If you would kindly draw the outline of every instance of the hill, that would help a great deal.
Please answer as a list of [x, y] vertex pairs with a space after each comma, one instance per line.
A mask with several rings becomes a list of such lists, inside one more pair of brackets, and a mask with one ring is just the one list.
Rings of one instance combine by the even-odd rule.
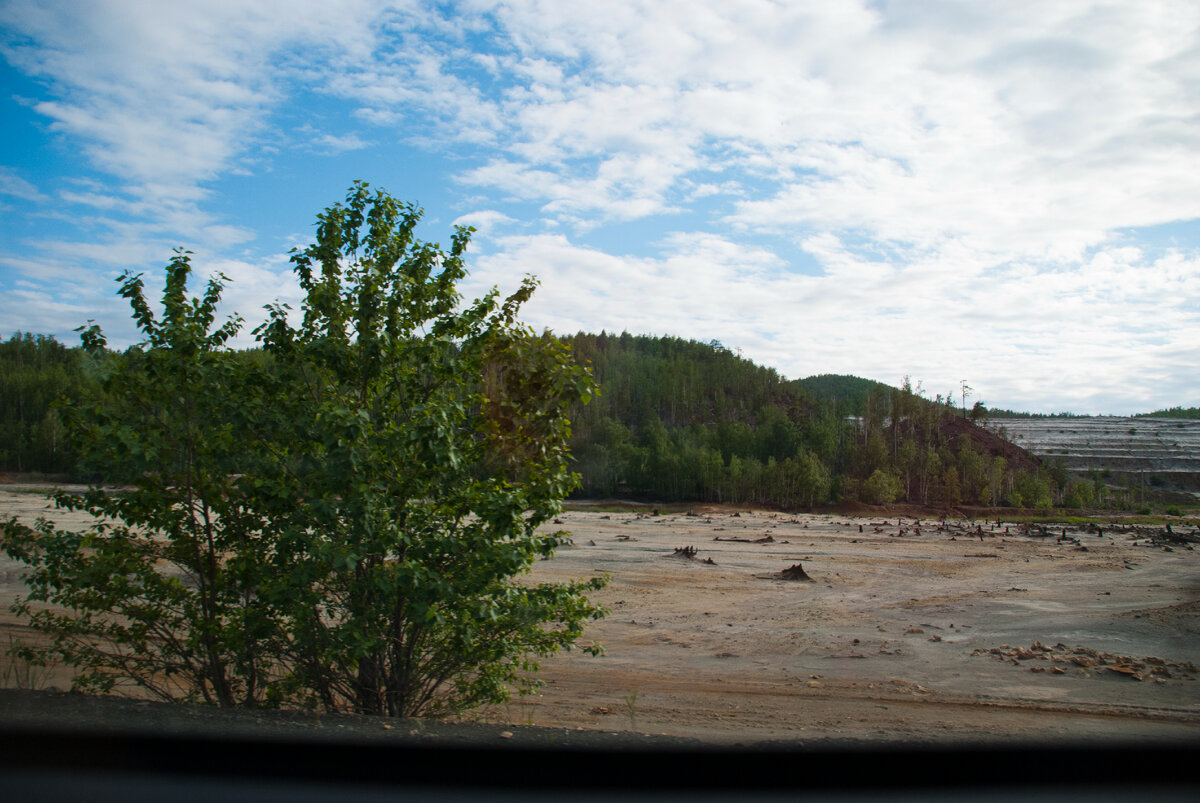
[[881, 382], [851, 375], [835, 374], [820, 374], [796, 380], [795, 384], [814, 398], [844, 403], [847, 410], [860, 415], [862, 402], [873, 392], [889, 392], [895, 389]]
[[901, 501], [926, 505], [994, 504], [1049, 505], [1068, 492], [1068, 480], [1043, 468], [1039, 460], [960, 417], [951, 404], [922, 398], [907, 387], [899, 389], [859, 377], [826, 375], [793, 382], [716, 344], [659, 337], [580, 333], [568, 339], [578, 360], [592, 367], [602, 393], [588, 405], [574, 408], [572, 448], [582, 480], [579, 496], [807, 507], [848, 499], [878, 504]]

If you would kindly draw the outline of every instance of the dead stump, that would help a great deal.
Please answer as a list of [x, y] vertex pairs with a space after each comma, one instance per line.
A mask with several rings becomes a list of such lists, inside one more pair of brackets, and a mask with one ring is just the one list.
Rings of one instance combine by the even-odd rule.
[[[696, 559], [698, 550], [693, 546], [688, 546], [675, 549], [671, 557], [692, 560]], [[710, 565], [716, 565], [714, 561], [710, 558], [706, 558], [698, 562]]]
[[812, 579], [804, 570], [800, 562], [780, 572], [782, 579], [796, 581], [812, 582]]

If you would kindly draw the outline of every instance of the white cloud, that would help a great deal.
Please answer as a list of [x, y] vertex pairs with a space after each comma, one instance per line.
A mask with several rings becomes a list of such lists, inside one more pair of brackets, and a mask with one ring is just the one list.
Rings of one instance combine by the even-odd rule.
[[149, 206], [164, 198], [197, 203], [206, 197], [201, 185], [235, 168], [263, 132], [265, 117], [282, 92], [283, 70], [272, 67], [272, 59], [317, 41], [347, 53], [363, 49], [362, 41], [373, 39], [371, 3], [339, 3], [336, 8], [316, 1], [289, 3], [224, 1], [199, 4], [116, 2], [76, 4], [66, 14], [62, 8], [29, 2], [10, 2], [0, 9], [0, 23], [20, 33], [4, 47], [4, 56], [27, 73], [51, 82], [53, 98], [36, 103], [35, 110], [53, 121], [50, 127], [81, 147], [97, 167], [124, 181], [130, 194]]
[[[255, 308], [286, 288], [283, 266], [249, 252], [230, 255], [256, 235], [213, 190], [215, 178], [276, 169], [290, 150], [323, 152], [326, 167], [401, 143], [444, 157], [453, 173], [432, 179], [472, 198], [449, 201], [488, 241], [474, 280], [511, 287], [527, 269], [545, 279], [529, 310], [536, 322], [563, 331], [606, 328], [720, 339], [795, 376], [821, 371], [857, 372], [894, 383], [907, 373], [942, 392], [967, 375], [989, 402], [1054, 399], [1100, 409], [1165, 394], [1174, 404], [1194, 401], [1200, 314], [1195, 236], [1174, 252], [1137, 238], [1136, 228], [1200, 219], [1200, 7], [1188, 2], [778, 3], [744, 0], [631, 3], [464, 2], [450, 7], [422, 3], [221, 2], [194, 5], [111, 2], [59, 7], [13, 1], [0, 7], [9, 61], [50, 88], [33, 106], [68, 145], [116, 180], [49, 184], [22, 168], [0, 168], [0, 191], [76, 225], [0, 260], [24, 280], [27, 304], [42, 298], [37, 277], [57, 277], [89, 262], [100, 272], [161, 261], [175, 243], [196, 243], [240, 277], [231, 291]], [[587, 232], [631, 230], [648, 220], [619, 255], [573, 243]], [[818, 276], [796, 272], [783, 256], [789, 246], [816, 263]], [[345, 116], [372, 128], [348, 134]]]
[[322, 134], [316, 138], [314, 144], [328, 153], [337, 154], [348, 151], [359, 150], [370, 147], [372, 143], [363, 139], [355, 133], [338, 136], [327, 134]]
[[[967, 238], [982, 250], [1055, 259], [1077, 258], [1114, 228], [1200, 217], [1196, 100], [1196, 10], [1181, 6], [1162, 13], [1146, 13], [1143, 5], [1056, 4], [1056, 13], [1008, 4], [948, 16], [939, 4], [906, 4], [876, 12], [844, 3], [789, 9], [759, 4], [615, 6], [546, 9], [542, 4], [512, 3], [495, 12], [518, 51], [507, 63], [523, 84], [507, 92], [506, 120], [516, 133], [507, 159], [464, 174], [468, 181], [545, 201], [548, 215], [565, 208], [626, 218], [675, 210], [670, 194], [693, 169], [728, 168], [718, 144], [741, 152], [743, 164], [781, 182], [779, 190], [742, 201], [730, 219], [740, 225], [784, 231], [799, 225], [836, 231], [854, 228], [886, 240], [934, 246], [947, 237]], [[619, 166], [640, 159], [658, 169], [642, 174]], [[615, 168], [625, 180], [608, 180]]]
[[[453, 19], [409, 6], [369, 14], [365, 6], [333, 11], [315, 3], [286, 11], [267, 3], [224, 3], [193, 9], [114, 4], [67, 18], [40, 7], [14, 4], [5, 17], [48, 45], [39, 49], [10, 47], [9, 55], [28, 71], [57, 79], [62, 98], [38, 104], [60, 129], [85, 142], [97, 164], [136, 182], [152, 180], [178, 190], [231, 169], [259, 135], [266, 115], [293, 75], [360, 104], [358, 115], [385, 125], [406, 120], [409, 138], [500, 144], [489, 164], [461, 171], [462, 181], [542, 203], [544, 214], [562, 220], [583, 216], [628, 220], [680, 211], [697, 170], [727, 171], [737, 164], [778, 182], [735, 205], [729, 222], [758, 229], [863, 229], [871, 237], [930, 246], [947, 237], [967, 237], [980, 248], [1048, 258], [1076, 258], [1116, 228], [1200, 217], [1200, 136], [1191, 121], [1198, 103], [1195, 9], [1063, 3], [1050, 14], [1011, 4], [949, 13], [939, 4], [910, 3], [873, 9], [849, 3], [783, 7], [758, 3], [547, 6], [517, 1], [500, 7], [464, 4]], [[474, 54], [462, 34], [490, 25], [496, 53]], [[357, 135], [315, 134], [330, 151], [358, 149], [367, 143]], [[275, 68], [270, 61], [277, 54], [295, 54]]]
[[518, 222], [513, 218], [496, 210], [489, 209], [476, 211], [462, 215], [452, 221], [451, 227], [464, 226], [474, 227], [476, 232], [473, 238], [477, 241], [481, 239], [490, 238], [494, 230]]
[[35, 185], [18, 175], [16, 170], [5, 167], [0, 167], [0, 194], [15, 197], [25, 201], [38, 202], [47, 200], [47, 196], [40, 192]]
[[[475, 293], [489, 286], [513, 288], [525, 272], [536, 274], [543, 284], [524, 311], [531, 324], [564, 333], [604, 330], [676, 335], [706, 341], [715, 338], [794, 378], [825, 372], [852, 373], [898, 384], [905, 374], [922, 380], [931, 392], [946, 393], [966, 376], [988, 402], [1041, 405], [1054, 398], [1062, 409], [1098, 412], [1140, 411], [1160, 392], [1185, 401], [1195, 394], [1194, 374], [1180, 374], [1174, 365], [1200, 365], [1200, 256], [1175, 253], [1150, 261], [1134, 248], [1097, 252], [1082, 270], [1049, 272], [1024, 264], [963, 270], [955, 258], [935, 256], [903, 270], [887, 263], [853, 264], [818, 277], [780, 271], [777, 255], [710, 234], [678, 233], [666, 237], [660, 257], [617, 256], [574, 245], [560, 234], [502, 238], [500, 252], [475, 259], [471, 282]], [[809, 244], [831, 263], [856, 259], [829, 238]]]

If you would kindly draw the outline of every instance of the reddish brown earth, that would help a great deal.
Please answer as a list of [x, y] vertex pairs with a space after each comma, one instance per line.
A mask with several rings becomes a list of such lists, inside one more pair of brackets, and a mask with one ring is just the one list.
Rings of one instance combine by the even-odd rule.
[[[696, 508], [691, 514], [650, 515], [583, 510], [567, 512], [556, 526], [571, 531], [574, 543], [534, 567], [531, 580], [578, 578], [606, 572], [612, 580], [599, 597], [612, 614], [589, 628], [584, 640], [603, 643], [605, 655], [594, 659], [578, 650], [543, 661], [541, 692], [467, 717], [493, 723], [688, 736], [719, 744], [859, 740], [894, 743], [1049, 739], [1197, 741], [1200, 726], [1200, 555], [1184, 546], [1150, 546], [1146, 533], [1108, 530], [1102, 535], [1069, 529], [1070, 541], [1024, 533], [1015, 525], [929, 519], [803, 515]], [[50, 513], [43, 498], [0, 488], [0, 516]], [[21, 592], [20, 567], [5, 561], [0, 566], [0, 594], [9, 599]], [[5, 612], [0, 619], [0, 642], [29, 635]], [[68, 673], [34, 678], [36, 685], [68, 688]], [[799, 563], [811, 582], [784, 580], [780, 572]], [[12, 687], [15, 667], [4, 657], [3, 675]], [[692, 558], [674, 553], [694, 546]]]

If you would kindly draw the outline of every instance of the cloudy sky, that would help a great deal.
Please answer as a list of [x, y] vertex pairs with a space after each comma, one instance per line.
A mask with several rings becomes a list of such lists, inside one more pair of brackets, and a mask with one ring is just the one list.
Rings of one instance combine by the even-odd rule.
[[447, 244], [453, 224], [475, 225], [468, 294], [514, 288], [527, 272], [543, 282], [523, 317], [537, 328], [663, 334], [722, 342], [790, 378], [846, 372], [898, 385], [907, 374], [932, 394], [953, 391], [964, 378], [991, 407], [1118, 414], [1200, 402], [1200, 4], [1193, 2], [954, 2], [769, 2], [762, 0], [364, 2], [220, 0], [193, 3], [4, 1], [0, 3], [0, 334], [38, 331], [74, 344], [73, 328], [95, 318], [118, 346], [136, 336], [114, 280], [126, 267], [158, 275], [177, 245], [192, 249], [198, 272], [222, 271], [233, 280], [225, 298], [254, 327], [266, 303], [298, 298], [285, 254], [312, 237], [315, 215], [362, 178], [426, 209], [422, 238]]

